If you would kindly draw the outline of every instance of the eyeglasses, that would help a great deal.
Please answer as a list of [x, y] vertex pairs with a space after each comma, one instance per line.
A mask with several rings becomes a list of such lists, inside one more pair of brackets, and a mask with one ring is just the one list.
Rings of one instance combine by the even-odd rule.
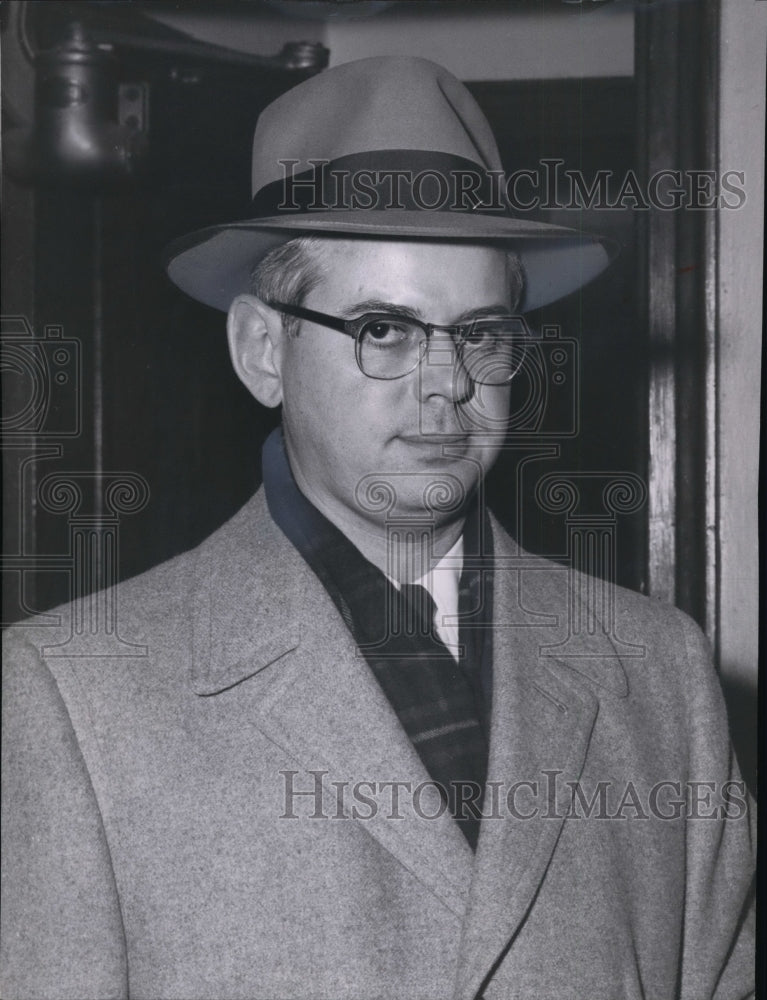
[[347, 320], [300, 306], [273, 301], [268, 305], [287, 315], [312, 322], [354, 338], [357, 363], [362, 373], [372, 379], [391, 380], [401, 378], [415, 370], [426, 355], [429, 342], [436, 330], [452, 335], [455, 352], [473, 382], [489, 385], [503, 385], [511, 381], [522, 365], [530, 338], [529, 330], [521, 317], [479, 318], [466, 323], [445, 326], [425, 323], [413, 318], [394, 313], [366, 313], [356, 318]]

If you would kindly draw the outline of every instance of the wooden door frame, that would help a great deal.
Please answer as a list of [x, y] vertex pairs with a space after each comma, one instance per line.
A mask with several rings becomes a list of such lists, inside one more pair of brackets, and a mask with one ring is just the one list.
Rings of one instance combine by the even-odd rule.
[[658, 170], [709, 171], [720, 194], [723, 177], [729, 173], [742, 194], [709, 210], [650, 211], [644, 217], [639, 300], [648, 334], [648, 594], [675, 604], [696, 618], [710, 640], [727, 699], [734, 742], [745, 774], [753, 781], [756, 762], [756, 696], [759, 638], [758, 482], [764, 227], [764, 151], [765, 49], [767, 45], [767, 4], [760, 0], [735, 5], [727, 0], [707, 0], [699, 4], [653, 4], [636, 8], [636, 66], [640, 147], [646, 183]]

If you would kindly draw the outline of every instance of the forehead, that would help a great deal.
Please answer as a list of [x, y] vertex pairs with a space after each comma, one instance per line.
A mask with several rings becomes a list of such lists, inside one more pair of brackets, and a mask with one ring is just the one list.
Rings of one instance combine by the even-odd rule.
[[309, 298], [316, 304], [339, 307], [359, 301], [376, 300], [418, 308], [463, 309], [505, 304], [509, 289], [507, 257], [501, 249], [486, 245], [378, 240], [328, 240], [322, 250], [321, 278]]

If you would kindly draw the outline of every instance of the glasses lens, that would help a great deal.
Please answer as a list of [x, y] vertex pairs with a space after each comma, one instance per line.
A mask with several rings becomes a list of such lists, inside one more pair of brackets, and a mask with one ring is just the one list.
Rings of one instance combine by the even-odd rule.
[[523, 363], [529, 342], [529, 337], [523, 323], [517, 318], [512, 317], [501, 319], [479, 320], [470, 327], [462, 340], [462, 360], [468, 375], [475, 382], [488, 385], [500, 385], [508, 383], [519, 370]]
[[392, 316], [378, 316], [365, 323], [360, 332], [358, 343], [359, 361], [362, 371], [369, 377], [383, 379], [393, 379], [401, 377], [414, 369], [419, 363], [426, 332], [418, 325], [402, 317]]

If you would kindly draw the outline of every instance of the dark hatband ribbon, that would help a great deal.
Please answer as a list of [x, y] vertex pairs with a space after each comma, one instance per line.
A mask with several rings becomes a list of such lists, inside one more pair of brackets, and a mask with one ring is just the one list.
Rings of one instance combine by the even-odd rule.
[[468, 158], [436, 151], [398, 149], [368, 151], [344, 156], [333, 160], [310, 161], [312, 167], [294, 175], [290, 173], [300, 161], [290, 160], [280, 161], [285, 177], [263, 186], [252, 199], [252, 217], [269, 217], [318, 212], [379, 211], [459, 212], [495, 216], [511, 214], [505, 196], [504, 179], [501, 171], [489, 171]]

